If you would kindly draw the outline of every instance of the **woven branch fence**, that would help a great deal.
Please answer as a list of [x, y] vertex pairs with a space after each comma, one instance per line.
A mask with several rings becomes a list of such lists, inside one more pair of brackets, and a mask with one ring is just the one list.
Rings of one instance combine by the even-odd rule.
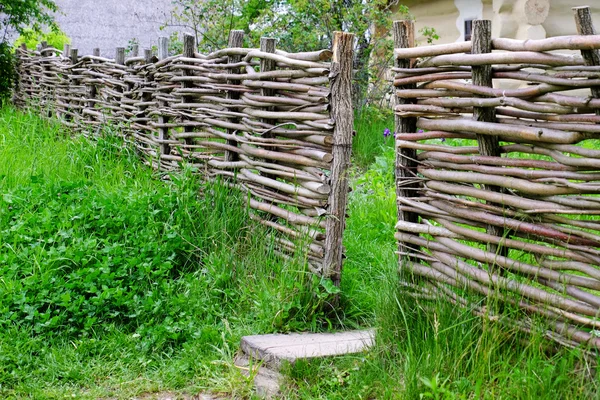
[[579, 7], [573, 10], [579, 35], [536, 40], [491, 39], [491, 22], [486, 20], [474, 21], [472, 42], [414, 48], [413, 22], [399, 21], [394, 24], [395, 52], [396, 123], [398, 218], [396, 236], [407, 293], [423, 301], [442, 299], [518, 330], [529, 332], [542, 326], [544, 335], [566, 346], [586, 348], [590, 353], [600, 349], [600, 144], [600, 35], [595, 34], [589, 8]]
[[131, 58], [125, 59], [125, 48], [117, 48], [115, 58], [100, 57], [98, 50], [91, 56], [78, 57], [78, 50], [67, 47], [62, 51], [42, 45], [38, 51], [18, 50], [19, 78], [13, 101], [19, 106], [34, 105], [76, 131], [88, 135], [105, 123], [118, 127], [117, 132], [134, 145], [148, 164], [161, 171], [176, 171], [184, 161], [197, 168], [198, 173], [206, 180], [220, 179], [224, 184], [247, 193], [252, 218], [275, 231], [276, 250], [282, 257], [291, 257], [300, 249], [314, 273], [330, 278], [339, 285], [343, 254], [342, 242], [348, 191], [347, 171], [349, 166], [353, 132], [353, 112], [351, 104], [351, 81], [354, 35], [340, 32], [335, 33], [334, 49], [292, 54], [275, 49], [275, 39], [262, 38], [260, 48], [243, 48], [243, 31], [232, 31], [229, 40], [229, 47], [207, 55], [197, 53], [193, 36], [185, 35], [183, 55], [168, 56], [168, 38], [159, 38], [158, 58], [149, 50], [139, 57], [135, 48]]

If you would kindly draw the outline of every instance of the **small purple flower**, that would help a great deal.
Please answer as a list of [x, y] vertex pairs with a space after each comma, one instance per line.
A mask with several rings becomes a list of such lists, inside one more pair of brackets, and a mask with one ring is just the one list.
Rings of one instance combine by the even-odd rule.
[[441, 142], [445, 142], [446, 140], [446, 138], [441, 138]]
[[389, 137], [391, 133], [390, 129], [386, 128], [383, 133], [384, 138], [385, 138]]
[[424, 132], [421, 128], [420, 130], [419, 128], [418, 133], [423, 133]]

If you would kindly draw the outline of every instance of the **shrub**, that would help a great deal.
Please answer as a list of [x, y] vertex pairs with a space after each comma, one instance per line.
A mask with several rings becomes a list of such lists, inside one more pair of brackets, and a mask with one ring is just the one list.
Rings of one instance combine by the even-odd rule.
[[70, 38], [65, 33], [56, 27], [48, 32], [43, 32], [30, 29], [24, 30], [14, 44], [14, 49], [24, 43], [27, 47], [27, 48], [32, 50], [36, 48], [37, 45], [43, 41], [47, 41], [48, 45], [57, 49], [63, 49], [64, 45], [71, 42]]
[[0, 42], [0, 108], [6, 102], [10, 95], [16, 78], [16, 74], [14, 62], [14, 53], [8, 43]]

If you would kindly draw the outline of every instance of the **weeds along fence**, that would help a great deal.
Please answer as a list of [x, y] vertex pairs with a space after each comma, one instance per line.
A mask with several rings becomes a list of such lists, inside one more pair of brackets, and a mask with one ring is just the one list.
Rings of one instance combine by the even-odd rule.
[[566, 346], [586, 347], [590, 352], [600, 348], [600, 142], [600, 35], [596, 35], [588, 7], [573, 9], [579, 35], [536, 40], [491, 39], [491, 22], [486, 20], [474, 21], [472, 42], [420, 47], [413, 47], [413, 23], [405, 21], [395, 22], [395, 67], [398, 218], [397, 236], [406, 292], [421, 299], [441, 299], [471, 310], [477, 315], [526, 332], [542, 328], [544, 335]]
[[197, 168], [198, 173], [206, 180], [220, 179], [224, 184], [247, 193], [251, 218], [276, 231], [277, 253], [290, 258], [300, 249], [313, 272], [331, 278], [339, 285], [343, 253], [341, 240], [344, 226], [348, 187], [347, 176], [351, 150], [353, 115], [351, 104], [351, 85], [353, 34], [336, 33], [333, 49], [293, 54], [275, 49], [275, 39], [263, 38], [259, 48], [243, 48], [243, 31], [232, 31], [229, 40], [229, 47], [207, 55], [197, 53], [193, 36], [185, 35], [183, 54], [168, 57], [168, 39], [160, 37], [157, 58], [148, 49], [139, 57], [135, 48], [131, 58], [125, 58], [125, 48], [117, 48], [115, 59], [100, 57], [98, 50], [91, 56], [78, 57], [78, 50], [67, 47], [62, 51], [42, 46], [38, 51], [18, 50], [18, 84], [14, 99], [16, 104], [22, 106], [33, 104], [78, 132], [87, 134], [96, 127], [108, 124], [118, 127], [117, 132], [133, 143], [146, 162], [161, 171], [177, 170], [183, 161]]

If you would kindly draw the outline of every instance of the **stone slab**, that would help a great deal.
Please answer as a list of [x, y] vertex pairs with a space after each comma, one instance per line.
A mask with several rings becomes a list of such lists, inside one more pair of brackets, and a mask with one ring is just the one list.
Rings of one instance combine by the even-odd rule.
[[292, 363], [298, 359], [321, 357], [336, 356], [361, 352], [372, 346], [374, 338], [374, 330], [365, 330], [361, 331], [355, 331], [332, 333], [301, 333], [256, 335], [243, 337], [241, 341], [241, 348], [244, 353], [274, 368], [279, 368], [284, 360]]
[[265, 399], [274, 399], [280, 396], [280, 385], [283, 379], [282, 375], [280, 373], [265, 366], [259, 365], [255, 362], [251, 362], [248, 356], [244, 354], [238, 354], [234, 361], [237, 367], [241, 368], [243, 374], [248, 377], [252, 373], [254, 377], [253, 381], [255, 394], [258, 398]]

